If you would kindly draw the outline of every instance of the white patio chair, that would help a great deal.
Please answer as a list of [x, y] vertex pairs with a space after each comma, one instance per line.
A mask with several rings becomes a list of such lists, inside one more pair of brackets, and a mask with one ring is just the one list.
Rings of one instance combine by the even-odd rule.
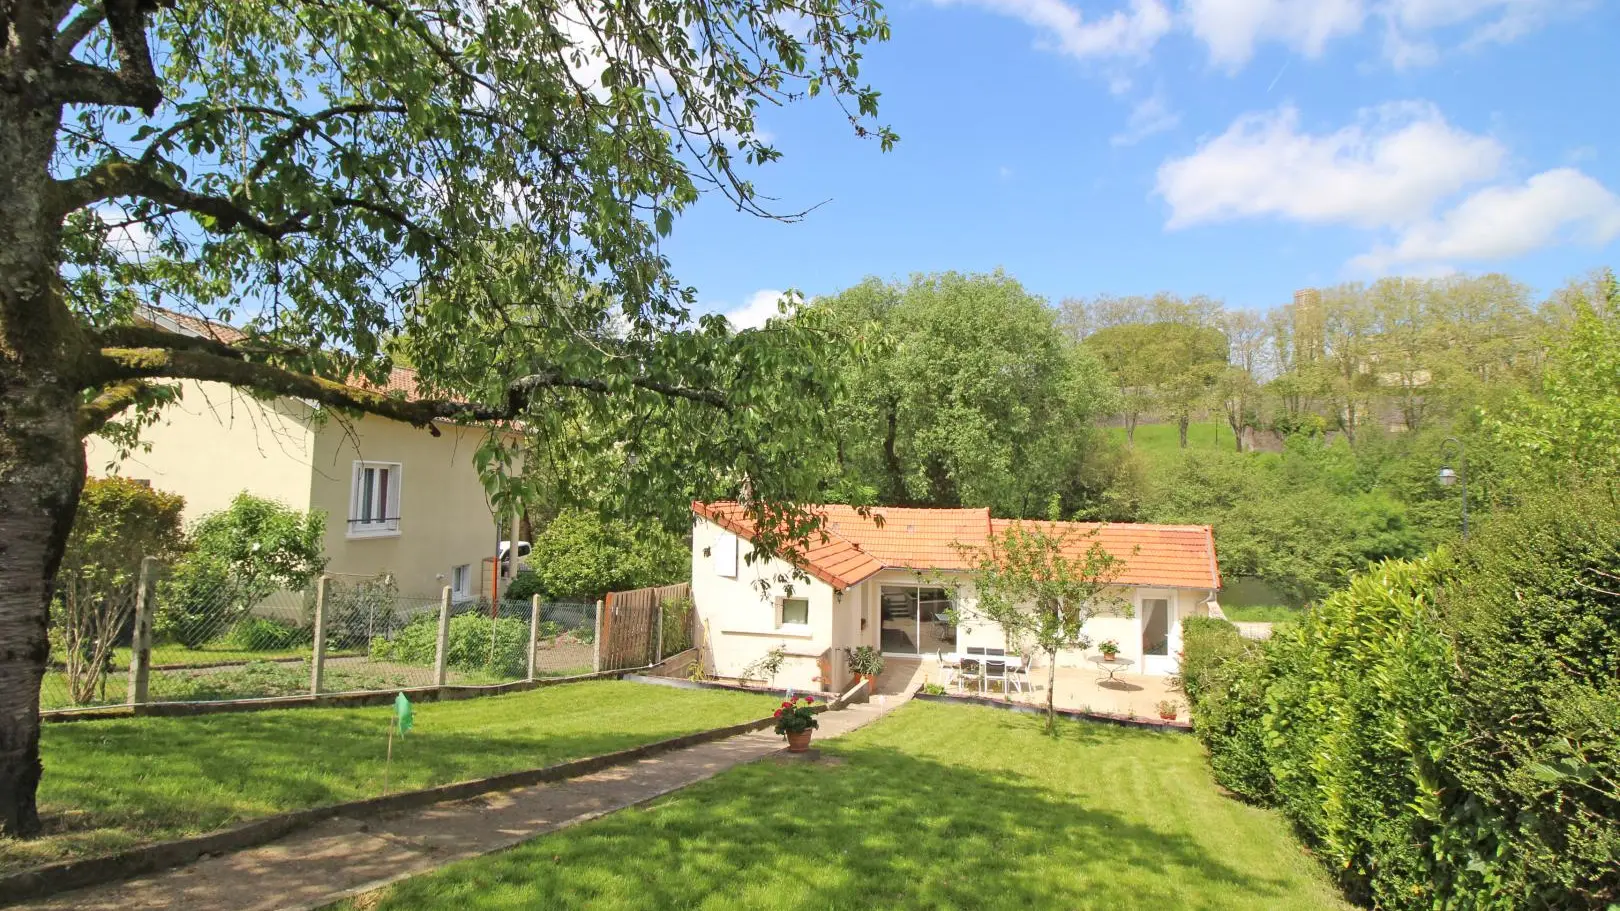
[[1009, 664], [1007, 671], [1007, 685], [1026, 694], [1031, 693], [1029, 678], [1031, 656], [1026, 655], [1014, 656], [1014, 661]]
[[955, 681], [959, 692], [965, 693], [970, 682], [981, 687], [980, 677], [982, 672], [982, 659], [978, 657], [962, 657]]
[[987, 657], [980, 683], [981, 693], [988, 691], [991, 683], [999, 681], [1004, 695], [1007, 691], [1007, 677], [1008, 664], [1004, 656], [1000, 657]]
[[947, 653], [942, 648], [935, 652], [941, 672], [940, 686], [948, 688], [960, 678], [961, 670], [960, 663], [952, 653]]

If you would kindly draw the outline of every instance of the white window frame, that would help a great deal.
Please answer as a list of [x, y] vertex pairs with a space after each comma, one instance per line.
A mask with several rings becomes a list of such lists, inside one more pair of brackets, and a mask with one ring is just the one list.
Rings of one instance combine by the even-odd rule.
[[[472, 590], [474, 577], [472, 564], [461, 564], [452, 567], [451, 577], [452, 599], [458, 602], [468, 600], [474, 597]], [[459, 572], [460, 580], [456, 579]]]
[[[395, 462], [363, 461], [355, 460], [351, 483], [351, 494], [346, 536], [350, 538], [390, 537], [400, 535], [402, 464]], [[368, 472], [388, 471], [387, 487], [379, 490], [375, 474], [369, 475], [373, 479], [368, 485]], [[362, 514], [369, 503], [383, 506], [381, 517], [375, 518]]]
[[[776, 625], [778, 629], [793, 632], [804, 632], [810, 629], [810, 599], [806, 597], [794, 596], [796, 597], [784, 597], [776, 599]], [[802, 602], [805, 606], [805, 621], [801, 623], [791, 623], [786, 620], [785, 615], [786, 603], [790, 601]]]

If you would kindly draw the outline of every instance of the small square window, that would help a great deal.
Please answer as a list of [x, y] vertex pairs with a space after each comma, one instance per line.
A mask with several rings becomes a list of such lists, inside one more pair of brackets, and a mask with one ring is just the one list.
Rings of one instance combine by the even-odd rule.
[[795, 625], [808, 626], [809, 604], [807, 599], [799, 598], [782, 599], [781, 606], [781, 618], [780, 625], [785, 626]]
[[452, 572], [452, 588], [453, 596], [458, 600], [470, 598], [472, 594], [471, 588], [472, 576], [470, 564], [464, 564], [453, 567]]

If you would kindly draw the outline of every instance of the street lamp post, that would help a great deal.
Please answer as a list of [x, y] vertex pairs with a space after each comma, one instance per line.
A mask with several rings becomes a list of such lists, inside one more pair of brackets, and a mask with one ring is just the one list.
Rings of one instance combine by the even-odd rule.
[[1461, 494], [1462, 534], [1465, 541], [1468, 536], [1469, 527], [1468, 514], [1468, 504], [1466, 484], [1466, 457], [1464, 444], [1458, 438], [1448, 437], [1442, 441], [1440, 449], [1443, 462], [1447, 445], [1456, 445], [1458, 460], [1458, 469], [1454, 470], [1447, 465], [1443, 465], [1438, 474], [1437, 480], [1442, 487], [1449, 487], [1455, 484], [1460, 484]]

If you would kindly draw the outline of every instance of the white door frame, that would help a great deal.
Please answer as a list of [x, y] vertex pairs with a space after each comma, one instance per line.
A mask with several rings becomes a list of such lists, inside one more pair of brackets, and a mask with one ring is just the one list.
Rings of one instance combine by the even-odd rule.
[[1179, 672], [1179, 660], [1177, 655], [1181, 648], [1181, 626], [1177, 590], [1143, 588], [1137, 590], [1134, 604], [1137, 617], [1137, 630], [1138, 648], [1145, 648], [1144, 636], [1147, 618], [1142, 603], [1148, 600], [1164, 600], [1167, 606], [1167, 641], [1166, 656], [1141, 655], [1141, 672], [1145, 675], [1167, 676]]

